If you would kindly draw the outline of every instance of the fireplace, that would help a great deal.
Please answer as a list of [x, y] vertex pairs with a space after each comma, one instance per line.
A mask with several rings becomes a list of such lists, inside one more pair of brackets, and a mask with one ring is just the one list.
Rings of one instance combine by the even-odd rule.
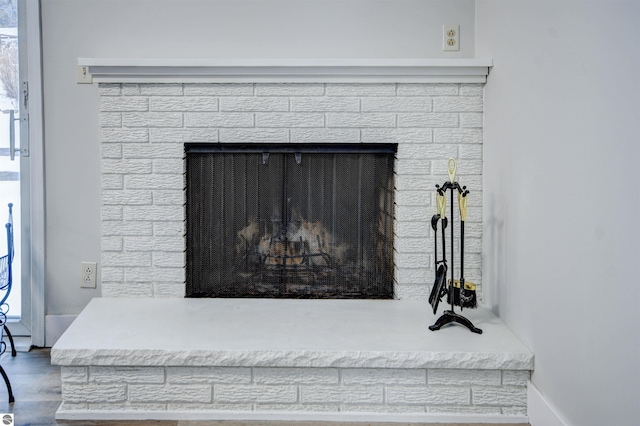
[[187, 252], [186, 289], [187, 297], [275, 297], [298, 298], [393, 298], [393, 167], [397, 146], [393, 144], [186, 144], [186, 183]]

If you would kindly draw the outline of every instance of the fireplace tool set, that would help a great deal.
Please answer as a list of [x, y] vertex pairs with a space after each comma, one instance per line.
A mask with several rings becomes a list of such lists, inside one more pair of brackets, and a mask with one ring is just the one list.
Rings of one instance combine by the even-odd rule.
[[[455, 159], [450, 158], [448, 162], [448, 169], [449, 181], [440, 186], [436, 184], [437, 213], [431, 218], [431, 226], [434, 232], [435, 278], [429, 299], [435, 315], [439, 304], [445, 294], [452, 309], [443, 312], [434, 325], [429, 326], [430, 330], [434, 331], [449, 323], [453, 322], [463, 325], [473, 332], [481, 334], [482, 330], [474, 326], [471, 321], [454, 311], [454, 306], [459, 306], [461, 311], [465, 308], [477, 308], [476, 285], [465, 281], [464, 276], [464, 225], [467, 213], [467, 196], [469, 192], [465, 186], [460, 186], [456, 179], [457, 165]], [[460, 218], [460, 280], [455, 280], [454, 275], [454, 192], [457, 192], [458, 203]], [[450, 236], [451, 256], [448, 262], [446, 256], [446, 229], [450, 223]], [[442, 259], [438, 259], [438, 223], [440, 223], [442, 252]], [[446, 215], [447, 198], [447, 191], [450, 191], [450, 222]], [[447, 283], [447, 274], [450, 270], [450, 278]]]

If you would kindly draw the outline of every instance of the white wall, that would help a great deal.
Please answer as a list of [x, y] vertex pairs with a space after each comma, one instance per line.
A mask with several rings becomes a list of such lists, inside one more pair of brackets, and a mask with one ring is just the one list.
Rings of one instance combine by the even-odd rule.
[[[422, 58], [474, 56], [474, 0], [253, 0], [90, 0], [42, 0], [45, 136], [47, 248], [46, 286], [48, 315], [78, 314], [92, 297], [100, 295], [100, 290], [81, 289], [79, 284], [80, 262], [100, 260], [100, 234], [99, 123], [97, 86], [75, 84], [75, 68], [78, 57], [94, 57], [315, 58]], [[461, 52], [442, 52], [442, 26], [445, 22], [461, 24]]]
[[495, 59], [485, 90], [484, 189], [485, 202], [484, 285], [486, 299], [536, 356], [533, 382], [568, 425], [638, 425], [640, 369], [640, 282], [638, 278], [638, 247], [640, 135], [640, 3], [619, 1], [476, 1], [476, 55]]

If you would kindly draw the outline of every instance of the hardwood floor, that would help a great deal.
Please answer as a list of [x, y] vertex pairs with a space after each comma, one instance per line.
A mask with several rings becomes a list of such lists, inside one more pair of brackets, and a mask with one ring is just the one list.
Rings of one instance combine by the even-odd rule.
[[[257, 426], [374, 426], [402, 426], [402, 423], [358, 423], [336, 422], [304, 422], [242, 421], [55, 421], [55, 413], [61, 402], [60, 377], [59, 367], [50, 365], [50, 349], [35, 349], [28, 352], [19, 352], [16, 357], [11, 357], [8, 350], [0, 362], [10, 379], [16, 401], [12, 404], [8, 404], [8, 397], [4, 383], [0, 382], [0, 414], [14, 413], [15, 425], [23, 426], [36, 425], [93, 426], [120, 426], [124, 425], [141, 426]], [[403, 425], [420, 426], [420, 424], [413, 423]], [[509, 426], [507, 423], [499, 426]], [[429, 426], [438, 426], [433, 423]], [[457, 426], [450, 424], [446, 426]]]

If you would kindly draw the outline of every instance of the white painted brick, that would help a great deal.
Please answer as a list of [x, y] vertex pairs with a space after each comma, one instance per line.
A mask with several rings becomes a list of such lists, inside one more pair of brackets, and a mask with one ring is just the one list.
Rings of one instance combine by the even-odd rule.
[[439, 404], [443, 405], [448, 404], [470, 404], [470, 388], [450, 387], [437, 386], [421, 387], [403, 387], [391, 386], [386, 388], [386, 396], [388, 404]]
[[326, 84], [326, 94], [329, 96], [394, 96], [396, 92], [396, 84]]
[[102, 297], [153, 297], [153, 285], [146, 283], [128, 283], [124, 284], [120, 283], [110, 283], [103, 280], [102, 287]]
[[256, 127], [277, 127], [281, 128], [296, 127], [324, 127], [324, 115], [316, 113], [257, 113], [255, 118], [256, 120]]
[[253, 127], [254, 123], [254, 119], [253, 114], [247, 113], [185, 113], [185, 127], [209, 127], [213, 128], [220, 127], [226, 128], [243, 127]]
[[[457, 160], [457, 179], [459, 183], [463, 184], [466, 177], [471, 178], [472, 175], [482, 175], [483, 164], [482, 160], [476, 159], [467, 159], [465, 160]], [[443, 160], [434, 160], [432, 163], [433, 170], [438, 171], [444, 170], [446, 172], [447, 168], [448, 160], [441, 159]]]
[[247, 384], [251, 383], [252, 377], [250, 368], [234, 367], [167, 367], [167, 383], [175, 384], [184, 383], [196, 383], [239, 384]]
[[398, 146], [397, 159], [400, 160], [407, 158], [424, 161], [426, 162], [431, 160], [433, 158], [430, 154], [435, 148], [429, 143], [417, 143], [415, 144], [402, 144]]
[[339, 381], [339, 376], [338, 369], [334, 368], [254, 368], [254, 379], [256, 383], [261, 384], [333, 384], [337, 385]]
[[88, 405], [89, 404], [83, 403], [73, 403], [63, 402], [61, 405], [61, 409], [68, 410], [83, 410], [87, 409]]
[[298, 143], [312, 142], [323, 143], [331, 143], [338, 142], [349, 143], [360, 142], [360, 132], [356, 129], [337, 129], [315, 128], [297, 128], [295, 129], [291, 129], [291, 142]]
[[398, 84], [397, 92], [399, 96], [446, 96], [457, 95], [459, 91], [459, 84]]
[[432, 99], [428, 97], [377, 97], [373, 98], [362, 98], [362, 112], [430, 112], [432, 109]]
[[185, 196], [182, 190], [158, 190], [153, 192], [153, 205], [166, 205], [181, 206], [185, 204]]
[[178, 129], [174, 128], [153, 128], [149, 130], [149, 140], [154, 143], [175, 143], [198, 142], [218, 142], [218, 129], [200, 128], [193, 128], [189, 129], [183, 128]]
[[102, 190], [102, 201], [104, 205], [151, 205], [153, 200], [152, 196], [152, 192], [148, 190]]
[[494, 387], [472, 387], [472, 403], [475, 405], [494, 405], [507, 406], [526, 406], [527, 402], [527, 396], [526, 387], [512, 386], [496, 386]]
[[102, 173], [120, 173], [125, 174], [129, 173], [134, 174], [147, 174], [152, 172], [151, 164], [152, 166], [151, 160], [144, 160], [140, 159], [134, 160], [117, 160], [103, 159], [101, 169]]
[[100, 96], [119, 96], [121, 93], [121, 85], [118, 83], [99, 83], [98, 86], [98, 92]]
[[435, 207], [431, 207], [430, 205], [426, 205], [422, 206], [396, 206], [395, 213], [395, 217], [397, 221], [402, 222], [417, 222], [421, 221], [430, 220], [432, 215], [435, 214]]
[[171, 251], [183, 252], [185, 244], [184, 239], [180, 236], [155, 236], [151, 237], [124, 237], [124, 251], [164, 251], [173, 252]]
[[212, 397], [212, 387], [209, 385], [166, 385], [162, 386], [148, 385], [129, 385], [129, 401], [134, 402], [160, 402], [160, 401], [177, 403], [180, 402], [210, 402]]
[[397, 281], [401, 284], [421, 284], [427, 282], [433, 282], [433, 272], [430, 268], [424, 267], [400, 268], [396, 268], [395, 272]]
[[342, 385], [367, 385], [380, 384], [389, 385], [393, 384], [416, 385], [422, 385], [426, 384], [426, 370], [420, 369], [369, 369], [364, 368], [360, 369], [341, 369]]
[[433, 131], [430, 129], [411, 129], [405, 128], [401, 129], [397, 128], [391, 129], [362, 129], [362, 142], [376, 142], [406, 144], [421, 144], [433, 142]]
[[289, 130], [285, 129], [274, 129], [263, 128], [259, 129], [220, 129], [220, 142], [289, 142]]
[[459, 93], [460, 96], [482, 96], [484, 93], [484, 85], [482, 84], [460, 84], [460, 88]]
[[149, 110], [158, 112], [163, 111], [174, 112], [178, 111], [185, 112], [191, 111], [195, 112], [210, 111], [218, 111], [218, 99], [209, 97], [157, 97], [149, 99]]
[[426, 267], [429, 263], [430, 256], [425, 253], [403, 253], [402, 256], [396, 256], [395, 265], [400, 268], [404, 267], [409, 268], [417, 267], [421, 266]]
[[459, 113], [460, 121], [460, 127], [467, 128], [471, 127], [475, 127], [479, 128], [483, 127], [483, 114], [478, 112], [478, 113]]
[[171, 283], [153, 282], [153, 297], [174, 298], [182, 298], [186, 297], [185, 285], [185, 281], [184, 270], [182, 270], [182, 278], [177, 282]]
[[110, 221], [102, 224], [102, 236], [137, 236], [152, 235], [153, 230], [151, 222], [118, 222]]
[[483, 100], [481, 96], [473, 97], [464, 97], [459, 96], [455, 97], [435, 97], [433, 100], [434, 104], [433, 109], [436, 112], [482, 112], [483, 108]]
[[140, 403], [123, 402], [119, 403], [96, 403], [88, 404], [88, 410], [98, 410], [111, 411], [115, 410], [120, 411], [125, 410], [129, 412], [132, 411], [166, 411], [166, 404]]
[[319, 97], [313, 97], [309, 98], [291, 98], [291, 111], [298, 112], [358, 112], [360, 109], [360, 100], [357, 98], [341, 98]]
[[114, 385], [88, 384], [82, 384], [84, 385], [62, 383], [61, 389], [62, 399], [66, 402], [77, 402], [81, 403], [102, 402], [110, 401], [111, 402], [124, 401], [126, 398], [127, 386], [123, 384]]
[[88, 373], [87, 367], [74, 367], [62, 366], [60, 372], [61, 370], [61, 379], [62, 383], [86, 383], [88, 379]]
[[182, 158], [184, 155], [184, 145], [181, 143], [162, 143], [158, 144], [131, 144], [123, 145], [123, 158], [144, 158], [149, 159], [170, 158], [168, 159], [177, 158]]
[[181, 252], [155, 252], [153, 255], [153, 266], [164, 268], [181, 268], [185, 266], [185, 254]]
[[100, 210], [100, 216], [102, 221], [119, 221], [123, 220], [123, 210], [121, 206], [102, 206]]
[[141, 142], [149, 142], [149, 133], [147, 129], [132, 129], [110, 128], [105, 129], [101, 129], [100, 136], [101, 134], [100, 140], [103, 142], [116, 142], [120, 143]]
[[125, 206], [124, 211], [124, 217], [125, 221], [145, 221], [149, 220], [153, 221], [174, 220], [180, 220], [184, 215], [184, 208], [180, 206]]
[[519, 406], [503, 407], [502, 410], [502, 414], [507, 415], [527, 415], [527, 406], [523, 405]]
[[348, 404], [371, 403], [378, 404], [383, 402], [383, 386], [310, 386], [300, 385], [301, 403], [341, 403]]
[[182, 174], [185, 172], [185, 168], [184, 161], [180, 158], [176, 159], [159, 159], [153, 160], [153, 173], [164, 174]]
[[248, 402], [261, 403], [292, 403], [297, 401], [297, 386], [282, 386], [230, 385], [222, 384], [214, 386], [214, 401], [219, 402], [233, 402], [244, 403]]
[[168, 95], [179, 96], [183, 94], [183, 88], [182, 84], [176, 83], [163, 83], [159, 84], [140, 84], [140, 92], [142, 95], [155, 96], [166, 96]]
[[[147, 175], [125, 175], [125, 187], [128, 189], [143, 189], [162, 190], [179, 188], [183, 186], [184, 180], [183, 175], [168, 175], [170, 174], [158, 175], [151, 174]], [[163, 220], [169, 220], [171, 217], [167, 217]]]
[[[421, 406], [377, 405], [354, 405], [342, 404], [340, 407], [340, 412], [347, 412], [358, 413], [362, 412], [367, 413], [424, 413], [427, 409]], [[381, 423], [383, 424], [392, 425], [389, 423]], [[371, 426], [371, 423], [366, 424]], [[410, 425], [408, 422], [406, 425]]]
[[122, 251], [124, 243], [122, 237], [101, 237], [101, 251]]
[[337, 113], [327, 113], [327, 127], [395, 127], [396, 123], [396, 115], [388, 113]]
[[311, 412], [337, 412], [341, 409], [338, 404], [270, 404], [255, 404], [255, 411], [276, 411], [283, 412], [281, 411]]
[[105, 112], [114, 112], [137, 111], [148, 111], [148, 97], [135, 97], [100, 97], [100, 111]]
[[162, 236], [185, 235], [185, 226], [184, 221], [171, 221], [157, 222], [153, 224], [153, 235]]
[[122, 118], [123, 126], [126, 127], [182, 127], [183, 123], [183, 113], [165, 112], [146, 112], [144, 113], [123, 113]]
[[430, 235], [429, 231], [430, 227], [430, 223], [424, 222], [398, 222], [394, 229], [394, 234], [400, 237], [429, 237]]
[[490, 414], [497, 415], [502, 413], [500, 407], [470, 406], [461, 405], [459, 406], [452, 406], [444, 405], [442, 406], [436, 405], [428, 407], [428, 413], [447, 414]]
[[122, 118], [120, 113], [113, 113], [103, 112], [99, 114], [99, 122], [101, 128], [114, 127], [121, 127], [122, 123]]
[[451, 369], [430, 369], [427, 373], [428, 381], [429, 385], [444, 385], [453, 386], [476, 385], [500, 385], [501, 377], [501, 370], [473, 370]]
[[118, 252], [105, 252], [102, 256], [102, 262], [104, 267], [121, 267], [140, 266], [142, 267], [151, 265], [151, 253], [147, 253], [141, 252], [142, 253]]
[[408, 284], [396, 286], [395, 291], [395, 297], [400, 300], [428, 300], [430, 289], [430, 287], [424, 284], [414, 285]]
[[91, 366], [89, 369], [89, 383], [164, 383], [164, 368], [160, 367], [124, 367], [118, 366], [114, 367], [106, 366]]
[[471, 145], [469, 144], [465, 144], [458, 147], [458, 159], [475, 159], [482, 160], [483, 157], [482, 152], [482, 145], [476, 144]]
[[135, 83], [123, 83], [121, 89], [123, 97], [124, 96], [137, 96], [141, 94], [140, 85]]
[[397, 206], [414, 206], [418, 207], [429, 206], [431, 205], [431, 194], [425, 191], [397, 191], [394, 195], [395, 201]]
[[185, 96], [248, 96], [254, 94], [254, 89], [252, 84], [242, 84], [230, 83], [232, 84], [223, 83], [221, 84], [184, 84], [184, 92]]
[[400, 162], [398, 162], [396, 169], [396, 174], [400, 176], [409, 175], [419, 175], [423, 176], [431, 174], [431, 162], [422, 160], [414, 159], [404, 159]]
[[102, 280], [104, 282], [115, 282], [120, 283], [124, 282], [124, 268], [120, 267], [108, 267], [104, 266], [101, 268]]
[[433, 249], [433, 245], [431, 239], [421, 238], [413, 238], [403, 237], [401, 238], [396, 238], [394, 242], [394, 248], [397, 252], [401, 254], [410, 253], [415, 253], [428, 254], [432, 253]]
[[259, 111], [289, 111], [289, 102], [287, 98], [268, 98], [246, 97], [233, 97], [231, 98], [224, 98], [220, 99], [220, 111], [226, 112]]
[[[212, 410], [229, 411], [252, 411], [252, 404], [226, 404], [212, 403], [208, 404], [192, 403], [183, 403], [177, 404], [171, 403], [167, 405], [169, 411], [208, 411]], [[198, 422], [193, 422], [194, 424], [198, 424]]]
[[434, 143], [482, 143], [483, 135], [482, 129], [470, 128], [463, 129], [434, 129]]
[[526, 386], [530, 378], [530, 371], [512, 370], [503, 370], [502, 373], [502, 384], [505, 385]]
[[104, 159], [113, 158], [122, 158], [122, 144], [106, 144], [102, 143], [100, 147], [101, 154], [101, 158], [106, 158]]
[[420, 113], [422, 114], [414, 113], [411, 114], [407, 113], [402, 113], [398, 115], [398, 127], [427, 127], [431, 128], [450, 127], [459, 127], [459, 114], [451, 113]]
[[400, 175], [395, 177], [395, 185], [398, 190], [419, 191], [429, 191], [435, 189], [431, 183], [431, 179], [424, 175]]
[[318, 96], [323, 95], [325, 90], [323, 84], [304, 84], [290, 83], [292, 84], [285, 83], [281, 84], [277, 83], [275, 84], [256, 84], [255, 90], [257, 96]]

